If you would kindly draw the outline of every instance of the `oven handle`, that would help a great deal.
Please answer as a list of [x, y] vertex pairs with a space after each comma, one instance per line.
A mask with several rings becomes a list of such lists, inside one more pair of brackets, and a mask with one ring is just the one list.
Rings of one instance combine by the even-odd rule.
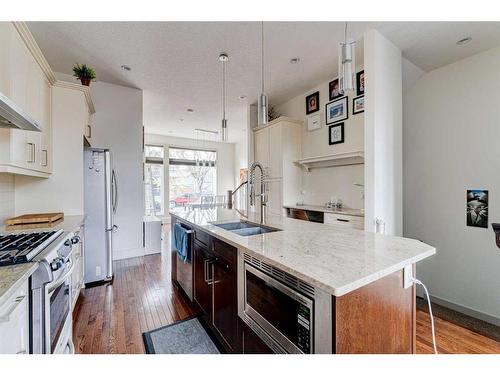
[[72, 273], [75, 267], [75, 264], [72, 262], [70, 261], [66, 263], [71, 263], [71, 265], [70, 269], [66, 272], [57, 280], [48, 285], [48, 294], [50, 294], [55, 290], [62, 284], [64, 283], [69, 276], [71, 276]]

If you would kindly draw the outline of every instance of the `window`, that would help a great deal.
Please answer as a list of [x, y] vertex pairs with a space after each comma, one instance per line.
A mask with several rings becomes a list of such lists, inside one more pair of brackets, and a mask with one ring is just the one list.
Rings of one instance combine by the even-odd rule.
[[157, 146], [145, 145], [145, 162], [144, 166], [145, 192], [145, 215], [161, 216], [164, 215], [164, 167], [163, 162], [164, 154], [164, 150], [162, 146]]
[[215, 151], [178, 148], [169, 148], [169, 185], [170, 207], [174, 207], [199, 204], [204, 202], [207, 199], [214, 199], [217, 189], [216, 190], [217, 173], [216, 169], [217, 155]]

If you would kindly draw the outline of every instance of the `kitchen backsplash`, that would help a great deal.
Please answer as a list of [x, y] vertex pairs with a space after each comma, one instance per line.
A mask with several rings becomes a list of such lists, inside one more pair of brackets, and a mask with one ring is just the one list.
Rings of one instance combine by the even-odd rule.
[[6, 218], [14, 216], [15, 207], [14, 206], [14, 176], [10, 174], [0, 174], [0, 227]]

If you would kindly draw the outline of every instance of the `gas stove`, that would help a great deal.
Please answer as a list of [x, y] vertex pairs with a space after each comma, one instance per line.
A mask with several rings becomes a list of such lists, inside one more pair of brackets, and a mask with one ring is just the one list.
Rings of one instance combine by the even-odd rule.
[[63, 229], [56, 231], [48, 231], [19, 233], [12, 233], [0, 234], [0, 266], [6, 266], [16, 264], [29, 262], [53, 241], [63, 233]]

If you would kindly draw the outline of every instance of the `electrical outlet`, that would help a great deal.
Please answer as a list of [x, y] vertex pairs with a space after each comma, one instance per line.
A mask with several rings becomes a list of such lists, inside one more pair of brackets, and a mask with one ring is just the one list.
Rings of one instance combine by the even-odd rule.
[[406, 289], [412, 286], [413, 284], [413, 280], [412, 282], [413, 276], [413, 268], [412, 264], [408, 264], [410, 265], [405, 266], [403, 272], [404, 270], [404, 288]]

